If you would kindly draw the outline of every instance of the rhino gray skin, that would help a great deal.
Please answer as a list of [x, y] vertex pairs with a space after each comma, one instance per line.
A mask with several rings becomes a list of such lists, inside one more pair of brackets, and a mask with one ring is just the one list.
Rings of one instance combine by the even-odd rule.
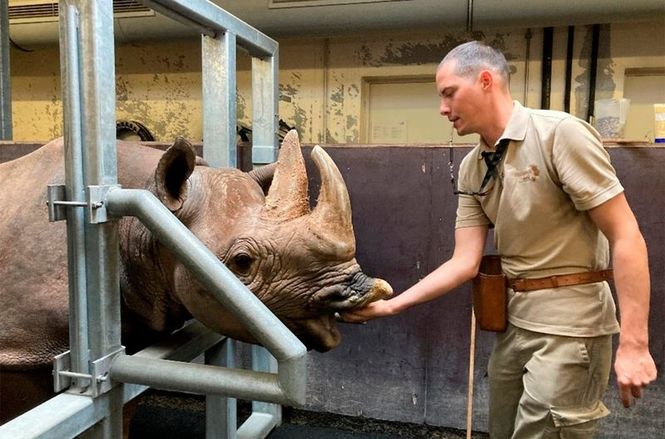
[[[391, 288], [385, 281], [365, 276], [355, 259], [355, 244], [348, 193], [338, 170], [328, 155], [318, 146], [311, 153], [321, 175], [321, 191], [314, 210], [310, 210], [306, 174], [297, 134], [293, 131], [284, 139], [268, 196], [252, 175], [233, 169], [217, 169], [198, 165], [192, 146], [180, 138], [164, 153], [155, 149], [118, 142], [118, 182], [125, 188], [148, 188], [277, 316], [311, 349], [326, 351], [340, 343], [340, 335], [335, 326], [334, 312], [360, 306], [392, 294]], [[9, 403], [7, 398], [20, 379], [33, 386], [42, 378], [25, 374], [45, 372], [49, 376], [53, 356], [68, 350], [68, 303], [65, 222], [48, 223], [45, 189], [47, 185], [64, 182], [63, 139], [56, 139], [29, 155], [0, 165], [0, 314], [0, 412], [5, 419]], [[193, 316], [215, 331], [244, 341], [255, 342], [254, 337], [197, 282], [189, 271], [165, 249], [135, 217], [120, 219], [118, 228], [121, 260], [120, 283], [122, 297], [123, 343], [135, 350], [152, 341], [152, 335], [174, 331]]]

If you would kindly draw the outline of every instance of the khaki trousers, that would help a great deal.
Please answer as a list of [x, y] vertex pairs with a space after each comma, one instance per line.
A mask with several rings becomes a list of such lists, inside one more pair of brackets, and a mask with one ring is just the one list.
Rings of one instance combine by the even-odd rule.
[[588, 338], [560, 336], [538, 333], [522, 329], [509, 324], [506, 332], [498, 334], [489, 364], [490, 397], [489, 418], [490, 439], [560, 438], [565, 439], [592, 438], [596, 430], [598, 420], [610, 412], [601, 401], [608, 384], [612, 355], [612, 335]]

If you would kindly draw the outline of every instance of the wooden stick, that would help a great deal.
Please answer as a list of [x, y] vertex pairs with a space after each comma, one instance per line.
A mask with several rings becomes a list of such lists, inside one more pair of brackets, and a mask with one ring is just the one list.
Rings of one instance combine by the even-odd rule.
[[473, 411], [473, 400], [475, 357], [476, 331], [476, 318], [472, 307], [471, 314], [470, 345], [468, 376], [467, 408], [466, 438], [471, 439], [472, 435]]

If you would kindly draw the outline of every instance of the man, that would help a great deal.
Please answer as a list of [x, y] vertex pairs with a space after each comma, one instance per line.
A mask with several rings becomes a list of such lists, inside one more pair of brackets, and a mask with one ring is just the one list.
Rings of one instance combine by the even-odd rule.
[[[391, 300], [379, 301], [342, 316], [347, 321], [360, 321], [397, 314], [415, 305], [440, 297], [477, 275], [489, 228], [494, 226], [495, 242], [507, 278], [526, 278], [534, 288], [521, 292], [517, 287], [508, 289], [508, 329], [498, 335], [489, 365], [490, 391], [489, 433], [493, 439], [548, 437], [593, 437], [598, 420], [609, 413], [601, 401], [608, 384], [612, 353], [612, 334], [621, 332], [614, 367], [623, 404], [628, 408], [648, 384], [656, 379], [656, 368], [648, 348], [649, 277], [646, 244], [596, 131], [584, 122], [562, 112], [528, 109], [513, 101], [509, 88], [509, 69], [504, 55], [481, 42], [469, 42], [456, 47], [441, 61], [436, 73], [441, 115], [449, 119], [459, 135], [479, 133], [481, 142], [461, 162], [459, 174], [459, 196], [453, 257], [416, 284]], [[610, 250], [621, 319], [621, 331], [608, 283], [598, 279], [597, 274], [610, 266]], [[587, 281], [564, 286], [557, 283], [580, 277]]]

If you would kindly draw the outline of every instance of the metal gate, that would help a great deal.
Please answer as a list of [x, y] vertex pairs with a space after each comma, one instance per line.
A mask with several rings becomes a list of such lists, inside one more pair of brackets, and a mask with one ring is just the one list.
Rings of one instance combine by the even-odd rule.
[[[280, 403], [303, 404], [305, 398], [306, 348], [225, 266], [148, 191], [119, 188], [117, 181], [115, 126], [115, 80], [112, 0], [63, 0], [59, 2], [61, 70], [65, 119], [65, 185], [48, 187], [50, 221], [67, 219], [69, 276], [70, 350], [56, 358], [54, 372], [56, 390], [69, 389], [0, 428], [1, 438], [60, 438], [77, 436], [111, 438], [122, 438], [122, 406], [149, 386], [207, 394], [207, 438], [264, 438], [281, 419]], [[190, 324], [161, 346], [153, 346], [132, 356], [125, 355], [120, 342], [120, 307], [117, 217], [136, 216], [189, 268], [218, 300], [224, 301], [274, 357], [261, 348], [253, 349], [254, 371], [232, 369], [232, 344], [197, 323]], [[253, 120], [253, 163], [267, 163], [276, 160], [277, 143], [278, 43], [207, 0], [159, 0], [141, 2], [158, 12], [197, 29], [202, 34], [202, 58], [204, 158], [213, 166], [236, 166], [236, 46], [245, 49], [252, 58]], [[251, 417], [236, 430], [234, 398], [256, 400]], [[206, 350], [206, 364], [185, 363]]]

